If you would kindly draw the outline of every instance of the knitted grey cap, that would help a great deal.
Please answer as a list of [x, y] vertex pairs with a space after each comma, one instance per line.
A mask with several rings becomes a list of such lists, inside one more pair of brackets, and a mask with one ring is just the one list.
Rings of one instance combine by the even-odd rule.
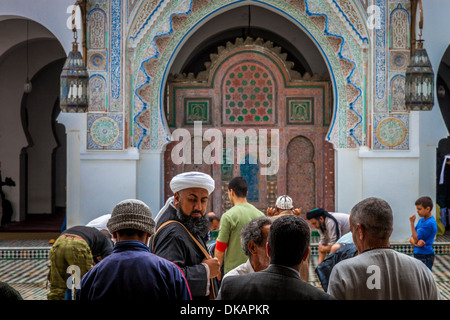
[[128, 229], [134, 229], [143, 231], [148, 233], [153, 234], [155, 230], [155, 225], [150, 208], [143, 202], [139, 200], [133, 199], [128, 199], [120, 202], [115, 206], [113, 210], [110, 218], [107, 224], [108, 229], [111, 234], [119, 230]]

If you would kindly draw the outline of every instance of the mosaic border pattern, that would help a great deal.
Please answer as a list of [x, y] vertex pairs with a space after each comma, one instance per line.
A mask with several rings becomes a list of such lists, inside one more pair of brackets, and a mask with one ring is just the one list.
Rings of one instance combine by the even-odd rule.
[[[92, 150], [123, 150], [123, 114], [108, 114], [90, 113], [87, 117], [87, 149]], [[113, 126], [106, 127], [102, 130], [101, 126], [102, 124], [102, 120], [108, 120]], [[93, 135], [95, 130], [98, 130], [99, 136], [93, 138]], [[105, 139], [102, 143], [101, 139]], [[102, 137], [102, 133], [104, 136]]]
[[122, 50], [122, 0], [111, 0], [111, 4], [110, 42], [110, 91], [111, 97], [109, 109], [111, 111], [123, 111], [121, 98], [122, 94], [121, 86], [122, 76], [121, 64]]
[[[45, 248], [12, 248], [6, 247], [4, 248], [0, 248], [0, 260], [34, 260], [49, 259], [49, 254], [51, 247]], [[436, 255], [450, 255], [450, 242], [446, 243], [435, 243], [433, 246]], [[413, 253], [413, 248], [410, 244], [402, 243], [391, 243], [391, 247], [393, 247], [396, 251], [410, 255], [414, 254]], [[318, 245], [319, 237], [315, 236], [311, 236], [311, 255], [318, 255]]]
[[[142, 130], [134, 131], [136, 144], [138, 148], [160, 149], [167, 141], [167, 129], [160, 125], [162, 113], [158, 108], [158, 102], [160, 97], [161, 83], [166, 71], [165, 69], [173, 51], [166, 48], [179, 45], [181, 38], [187, 34], [195, 23], [203, 19], [206, 15], [221, 9], [226, 6], [240, 1], [220, 1], [208, 2], [201, 7], [191, 11], [190, 7], [192, 3], [174, 1], [167, 4], [166, 10], [159, 15], [158, 21], [159, 25], [149, 29], [148, 33], [136, 49], [134, 58], [136, 69], [132, 71], [135, 80], [132, 91], [135, 117], [143, 110], [149, 108], [151, 112], [149, 131]], [[358, 50], [351, 50], [358, 47], [353, 36], [346, 34], [338, 36], [328, 31], [328, 27], [335, 23], [339, 24], [342, 19], [328, 19], [331, 14], [336, 15], [335, 9], [331, 8], [329, 2], [305, 0], [305, 3], [315, 5], [316, 8], [308, 7], [306, 14], [297, 8], [295, 2], [279, 1], [265, 1], [268, 5], [272, 6], [294, 18], [307, 29], [325, 53], [328, 61], [335, 72], [333, 79], [336, 85], [338, 94], [338, 101], [336, 105], [349, 106], [349, 108], [342, 107], [335, 114], [332, 125], [334, 127], [333, 134], [326, 138], [338, 147], [349, 147], [349, 141], [352, 141], [350, 146], [356, 147], [361, 142], [363, 122], [360, 111], [363, 99], [359, 75], [360, 71], [357, 67], [362, 67], [362, 59]], [[184, 7], [184, 14], [189, 14], [189, 22], [176, 25], [177, 31], [173, 33], [172, 16], [180, 13], [178, 5], [188, 4], [189, 8]], [[139, 95], [139, 89], [151, 83], [149, 99], [142, 99]], [[321, 11], [319, 20], [325, 19], [325, 23], [318, 27], [311, 17], [317, 8]], [[341, 74], [341, 61], [346, 61], [353, 65], [346, 75]], [[328, 37], [334, 37], [333, 41], [340, 41], [345, 42], [346, 46], [340, 45], [335, 52]], [[144, 65], [149, 62], [153, 63], [151, 75], [145, 70]], [[350, 53], [354, 56], [355, 62], [344, 57]], [[349, 103], [347, 94], [349, 86], [352, 87]], [[333, 25], [333, 32], [340, 30], [339, 26]], [[148, 144], [143, 144], [145, 138], [149, 140]], [[352, 115], [347, 117], [349, 110]], [[146, 138], [145, 134], [151, 136]], [[153, 105], [149, 107], [151, 101]], [[349, 135], [352, 139], [348, 139]]]
[[0, 260], [8, 260], [27, 259], [49, 259], [49, 253], [51, 248], [30, 248], [32, 247], [24, 248], [11, 248], [0, 248]]
[[[374, 150], [409, 150], [409, 115], [407, 114], [396, 115], [392, 114], [387, 115], [383, 114], [379, 115], [377, 113], [374, 117], [374, 122], [373, 147]], [[397, 127], [389, 127], [389, 123], [397, 124]], [[401, 133], [401, 137], [397, 136]], [[399, 131], [402, 129], [403, 133]]]
[[[161, 92], [160, 86], [165, 76], [167, 64], [185, 36], [194, 30], [197, 24], [207, 17], [231, 5], [239, 4], [242, 0], [195, 1], [191, 0], [94, 0], [89, 2], [89, 11], [101, 9], [107, 14], [105, 30], [106, 38], [106, 56], [91, 53], [96, 59], [91, 62], [90, 68], [94, 70], [108, 72], [107, 95], [107, 110], [111, 112], [122, 112], [125, 93], [130, 95], [131, 108], [130, 117], [130, 130], [128, 139], [139, 149], [160, 150], [168, 141], [168, 129], [163, 122], [163, 112], [158, 108]], [[393, 75], [393, 66], [398, 60], [391, 60], [389, 44], [390, 20], [392, 9], [405, 8], [404, 1], [373, 0], [374, 4], [381, 8], [381, 28], [374, 33], [372, 39], [364, 22], [367, 15], [360, 3], [355, 0], [305, 0], [299, 1], [275, 0], [259, 1], [254, 1], [269, 6], [290, 17], [312, 37], [326, 57], [327, 63], [333, 71], [332, 79], [334, 83], [336, 99], [335, 106], [340, 106], [339, 110], [335, 110], [327, 140], [334, 144], [335, 148], [353, 148], [362, 145], [365, 133], [365, 109], [364, 77], [366, 73], [364, 62], [368, 58], [361, 53], [361, 48], [369, 49], [374, 46], [375, 57], [370, 56], [375, 66], [374, 75], [377, 79], [372, 90], [375, 113], [387, 113], [389, 82]], [[130, 58], [131, 66], [130, 88], [123, 87], [122, 55], [125, 53], [124, 40], [128, 49], [133, 49]], [[144, 125], [136, 121], [143, 112], [149, 114], [144, 116], [149, 121]], [[153, 64], [151, 68], [144, 67], [146, 63]], [[144, 86], [149, 86], [144, 90], [139, 90]], [[146, 97], [139, 95], [145, 91]], [[403, 146], [397, 149], [405, 150]]]

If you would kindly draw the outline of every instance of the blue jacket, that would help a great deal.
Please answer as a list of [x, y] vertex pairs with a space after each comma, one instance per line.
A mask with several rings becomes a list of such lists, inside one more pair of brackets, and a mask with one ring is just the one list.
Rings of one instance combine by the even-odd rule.
[[80, 283], [81, 287], [78, 296], [80, 300], [97, 300], [99, 299], [108, 300], [124, 299], [129, 300], [191, 300], [191, 294], [186, 280], [183, 273], [178, 266], [169, 261], [151, 253], [148, 247], [140, 241], [130, 241], [118, 241], [114, 247], [112, 254], [99, 262], [89, 272], [85, 274]]

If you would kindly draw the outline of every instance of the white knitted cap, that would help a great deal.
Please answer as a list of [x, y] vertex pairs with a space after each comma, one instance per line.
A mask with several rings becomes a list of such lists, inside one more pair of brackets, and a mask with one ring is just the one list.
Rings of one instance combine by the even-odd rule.
[[286, 195], [285, 195], [278, 197], [278, 198], [275, 205], [276, 205], [277, 208], [285, 210], [288, 210], [293, 208], [293, 203], [292, 198]]

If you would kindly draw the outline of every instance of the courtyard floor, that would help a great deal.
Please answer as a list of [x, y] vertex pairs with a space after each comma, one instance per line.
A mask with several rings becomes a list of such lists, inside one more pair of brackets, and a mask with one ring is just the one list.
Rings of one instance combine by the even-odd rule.
[[[47, 286], [47, 278], [49, 262], [48, 257], [48, 253], [50, 248], [49, 239], [31, 239], [29, 240], [0, 240], [0, 281], [8, 283], [17, 290], [18, 290], [25, 300], [47, 300], [47, 294], [50, 290]], [[435, 243], [446, 248], [444, 253], [436, 255], [435, 263], [433, 269], [433, 273], [441, 293], [442, 300], [450, 300], [450, 252], [447, 252], [450, 245], [450, 233], [437, 238]], [[320, 283], [314, 271], [317, 264], [318, 257], [314, 252], [314, 247], [318, 245], [312, 242], [312, 252], [310, 264], [310, 275], [309, 282], [316, 287], [321, 288]]]

